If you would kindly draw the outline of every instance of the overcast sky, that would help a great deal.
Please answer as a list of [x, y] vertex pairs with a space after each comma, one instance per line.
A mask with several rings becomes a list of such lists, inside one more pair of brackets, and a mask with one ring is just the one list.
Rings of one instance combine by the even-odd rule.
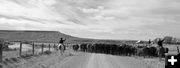
[[92, 38], [105, 39], [129, 39], [144, 40], [153, 39], [157, 37], [170, 36], [179, 37], [180, 39], [180, 0], [0, 0], [0, 29], [5, 30], [56, 30], [66, 34], [72, 35], [72, 36]]

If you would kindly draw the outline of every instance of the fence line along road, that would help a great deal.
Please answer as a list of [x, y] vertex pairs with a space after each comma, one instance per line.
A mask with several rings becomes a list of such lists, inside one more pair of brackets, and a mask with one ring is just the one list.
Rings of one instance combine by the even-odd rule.
[[2, 60], [3, 55], [3, 51], [2, 53], [3, 50], [4, 39], [3, 41], [3, 39], [0, 39], [0, 68], [2, 68], [2, 64], [3, 58]]

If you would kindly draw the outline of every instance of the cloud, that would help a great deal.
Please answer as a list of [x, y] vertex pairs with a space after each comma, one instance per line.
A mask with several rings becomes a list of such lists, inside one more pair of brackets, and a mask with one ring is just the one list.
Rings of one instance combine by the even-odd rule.
[[1, 23], [0, 29], [23, 29], [50, 30], [57, 30], [70, 35], [81, 37], [111, 39], [146, 39], [165, 36], [166, 35], [171, 35], [176, 37], [180, 37], [179, 29], [178, 29], [180, 26], [179, 22], [180, 14], [180, 1], [178, 0], [1, 0], [0, 3], [0, 25]]
[[[49, 10], [52, 8], [47, 8], [46, 4], [45, 6], [44, 3], [41, 3], [41, 0], [37, 0], [35, 3], [35, 0], [28, 0], [26, 4], [28, 5], [23, 6], [13, 2], [9, 1], [2, 1], [0, 5], [0, 10], [3, 10], [1, 11], [0, 12], [1, 15], [12, 16], [18, 16], [30, 18], [39, 19], [54, 20], [60, 19], [63, 20], [65, 19], [59, 15], [58, 15], [54, 12], [51, 11], [53, 10]], [[30, 6], [32, 7], [27, 7]], [[46, 0], [42, 0], [44, 1]]]
[[79, 6], [78, 10], [79, 8], [82, 12], [87, 13], [97, 13], [104, 9], [104, 7], [100, 6], [96, 7], [98, 8], [80, 8]]

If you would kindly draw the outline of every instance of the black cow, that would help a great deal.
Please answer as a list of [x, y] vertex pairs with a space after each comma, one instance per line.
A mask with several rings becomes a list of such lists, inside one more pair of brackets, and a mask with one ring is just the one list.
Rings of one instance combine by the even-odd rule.
[[87, 45], [89, 45], [84, 43], [80, 45], [80, 50], [84, 52], [88, 51], [87, 50]]
[[76, 51], [79, 49], [79, 45], [73, 45], [73, 50]]

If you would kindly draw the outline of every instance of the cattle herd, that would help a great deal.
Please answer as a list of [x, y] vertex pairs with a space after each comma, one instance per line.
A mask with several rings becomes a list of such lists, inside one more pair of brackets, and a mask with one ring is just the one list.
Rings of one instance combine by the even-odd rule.
[[[158, 48], [153, 46], [139, 46], [123, 44], [119, 45], [115, 44], [109, 44], [99, 43], [93, 44], [89, 44], [83, 43], [85, 44], [77, 44], [72, 46], [73, 50], [78, 51], [86, 52], [95, 53], [101, 53], [105, 54], [118, 55], [132, 56], [136, 55], [138, 56], [151, 57], [157, 57], [158, 55]], [[164, 48], [165, 52], [164, 50], [164, 54], [168, 52], [168, 48]]]

